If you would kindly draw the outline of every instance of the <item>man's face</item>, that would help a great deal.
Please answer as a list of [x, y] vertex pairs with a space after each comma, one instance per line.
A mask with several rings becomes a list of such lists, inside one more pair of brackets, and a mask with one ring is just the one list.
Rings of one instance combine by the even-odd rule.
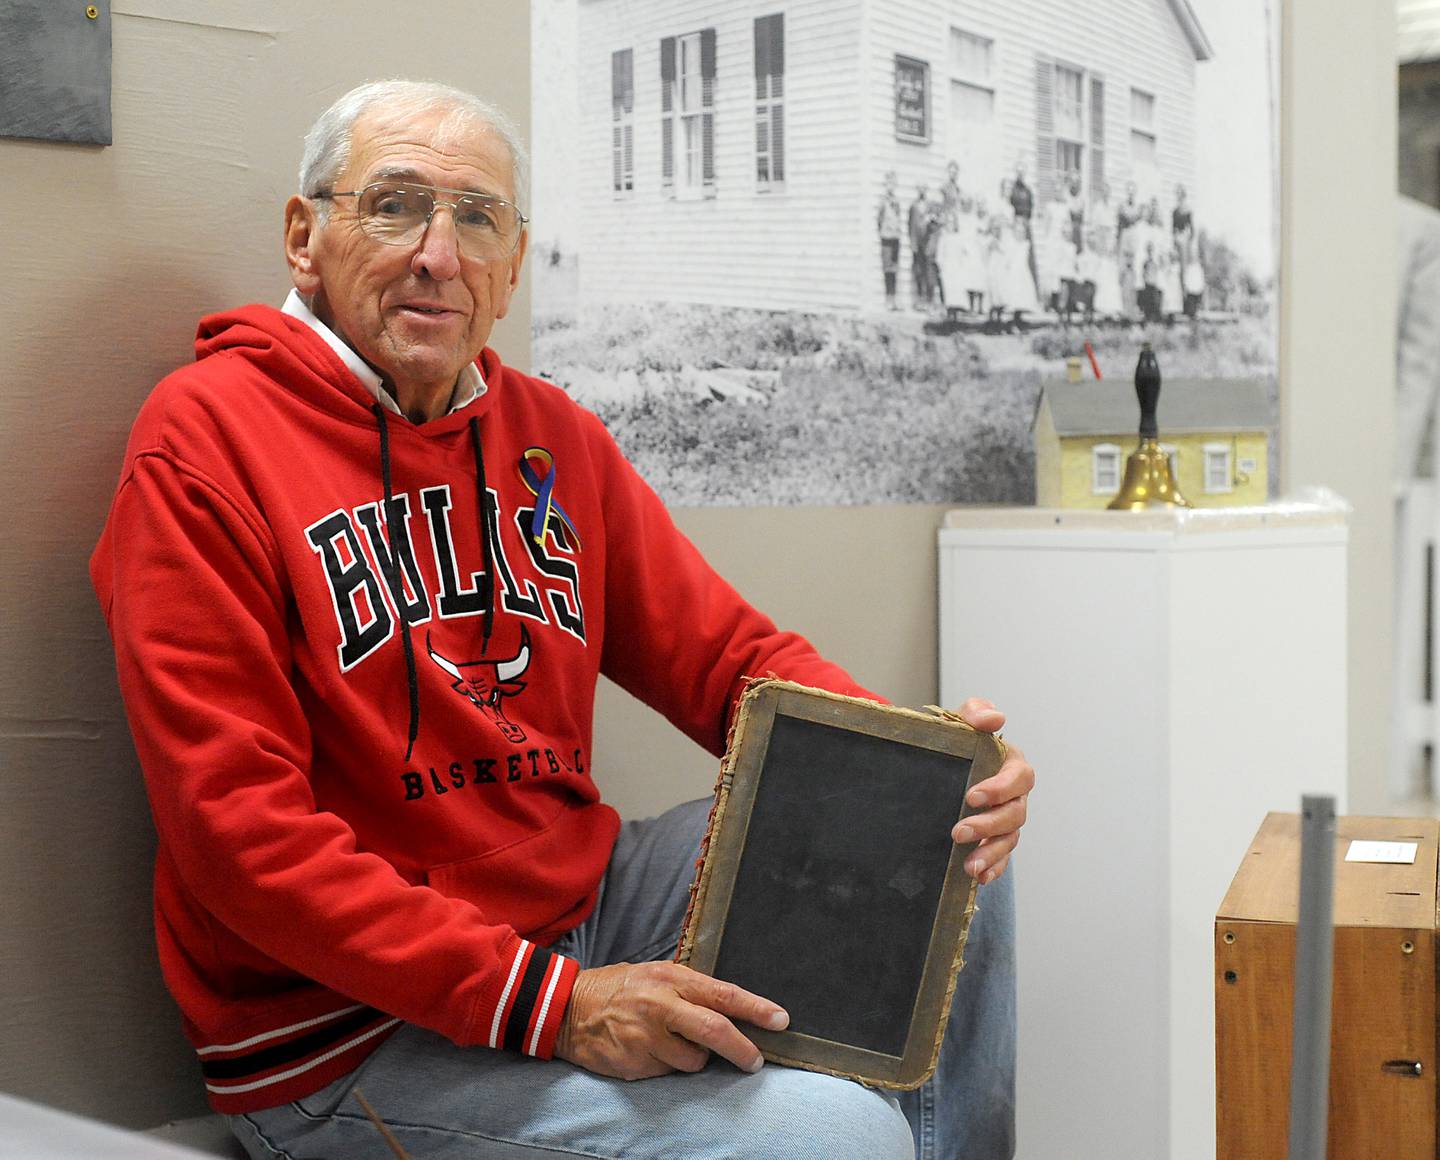
[[[287, 208], [287, 253], [296, 287], [310, 299], [313, 311], [383, 377], [403, 408], [444, 406], [462, 369], [476, 358], [488, 340], [495, 321], [505, 315], [523, 263], [526, 239], [523, 234], [511, 258], [485, 260], [470, 257], [459, 251], [452, 212], [438, 206], [423, 237], [409, 245], [385, 245], [360, 230], [354, 197], [332, 200], [329, 220], [321, 224], [314, 214], [316, 203], [293, 197]], [[485, 193], [514, 202], [514, 171], [504, 140], [493, 130], [472, 125], [446, 126], [443, 111], [404, 117], [374, 109], [361, 116], [353, 129], [349, 161], [332, 186], [337, 191], [357, 190], [379, 179], [398, 179], [438, 187]]]

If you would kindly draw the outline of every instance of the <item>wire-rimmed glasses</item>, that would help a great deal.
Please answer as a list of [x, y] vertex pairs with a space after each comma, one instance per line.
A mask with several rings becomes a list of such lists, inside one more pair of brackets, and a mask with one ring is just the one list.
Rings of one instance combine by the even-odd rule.
[[[359, 227], [369, 237], [386, 245], [413, 245], [422, 238], [437, 208], [450, 208], [460, 251], [474, 259], [503, 259], [513, 255], [526, 219], [512, 203], [489, 195], [399, 181], [379, 181], [353, 191], [322, 191], [311, 196], [320, 199], [355, 197]], [[436, 195], [449, 195], [448, 201]]]

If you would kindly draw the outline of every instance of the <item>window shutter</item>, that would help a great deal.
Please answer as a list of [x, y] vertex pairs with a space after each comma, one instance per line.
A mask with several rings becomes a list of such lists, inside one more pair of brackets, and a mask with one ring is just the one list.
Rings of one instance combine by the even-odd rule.
[[716, 33], [714, 27], [701, 30], [701, 66], [702, 78], [705, 83], [703, 102], [707, 106], [711, 105], [713, 100], [713, 85], [716, 63]]
[[621, 191], [623, 182], [622, 162], [623, 140], [623, 131], [620, 124], [623, 98], [621, 52], [617, 51], [612, 54], [612, 191]]
[[785, 162], [784, 111], [783, 106], [775, 105], [772, 109], [771, 140], [771, 159], [772, 181], [783, 182], [785, 178]]
[[1056, 144], [1054, 126], [1054, 63], [1051, 57], [1036, 54], [1036, 129], [1037, 135], [1036, 158], [1036, 189], [1037, 205], [1047, 206], [1054, 197], [1056, 155]]
[[635, 177], [634, 166], [634, 130], [633, 117], [635, 101], [634, 84], [634, 55], [632, 49], [625, 49], [622, 55], [622, 99], [624, 119], [622, 148], [623, 158], [622, 167], [625, 190], [633, 190]]
[[714, 27], [701, 30], [702, 116], [702, 171], [704, 188], [707, 196], [713, 196], [715, 189], [714, 138], [714, 99], [716, 56], [716, 36]]
[[756, 18], [754, 22], [756, 94], [757, 102], [762, 102], [758, 110], [757, 148], [767, 155], [759, 161], [759, 177], [761, 181], [782, 182], [784, 178], [784, 110], [778, 102], [783, 96], [784, 50], [784, 14], [778, 13]]
[[784, 73], [783, 12], [757, 18], [754, 23], [755, 51], [755, 74], [757, 78], [772, 75], [779, 75]]
[[1090, 186], [1092, 195], [1098, 194], [1101, 184], [1105, 182], [1105, 127], [1104, 84], [1103, 75], [1092, 74], [1090, 90], [1090, 142], [1091, 163]]
[[673, 192], [675, 171], [674, 156], [674, 85], [676, 73], [676, 39], [672, 37], [662, 38], [660, 45], [661, 97], [662, 120], [661, 125], [661, 158], [662, 164], [661, 183], [664, 190]]
[[662, 111], [667, 113], [673, 111], [673, 87], [676, 76], [676, 37], [662, 38], [660, 49], [660, 59], [662, 90], [661, 95]]

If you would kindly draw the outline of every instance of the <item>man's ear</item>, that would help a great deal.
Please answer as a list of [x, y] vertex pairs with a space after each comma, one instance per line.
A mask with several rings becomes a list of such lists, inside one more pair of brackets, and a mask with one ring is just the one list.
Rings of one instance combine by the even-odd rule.
[[320, 287], [320, 279], [315, 259], [315, 249], [320, 227], [313, 202], [297, 195], [288, 200], [285, 207], [284, 230], [285, 253], [295, 287], [304, 296], [312, 296]]
[[522, 230], [515, 252], [509, 260], [508, 278], [504, 294], [504, 299], [496, 313], [496, 319], [504, 318], [508, 312], [511, 297], [518, 286], [528, 244], [528, 230]]

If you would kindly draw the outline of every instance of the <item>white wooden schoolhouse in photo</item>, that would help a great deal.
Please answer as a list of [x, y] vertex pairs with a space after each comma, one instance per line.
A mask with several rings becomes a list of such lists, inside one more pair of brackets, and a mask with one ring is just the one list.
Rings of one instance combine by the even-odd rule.
[[[1001, 205], [1001, 182], [1023, 164], [1038, 208], [1052, 199], [1056, 177], [1079, 173], [1087, 200], [1103, 180], [1117, 205], [1129, 180], [1169, 210], [1176, 184], [1190, 185], [1194, 164], [1195, 71], [1213, 52], [1187, 0], [741, 0], [578, 0], [579, 147], [573, 170], [580, 203], [580, 301], [668, 301], [762, 308], [840, 311], [881, 309], [884, 296], [876, 218], [887, 172], [895, 172], [903, 219], [922, 182], [934, 197], [955, 159], [962, 191]], [[902, 241], [902, 286], [908, 281], [909, 240]]]

